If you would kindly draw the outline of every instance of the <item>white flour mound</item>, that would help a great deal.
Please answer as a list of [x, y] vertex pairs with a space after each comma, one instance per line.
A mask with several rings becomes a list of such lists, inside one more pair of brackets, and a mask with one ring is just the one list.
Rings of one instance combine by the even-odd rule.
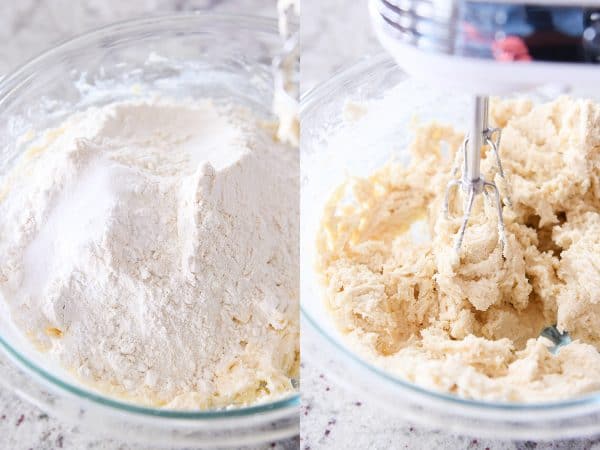
[[28, 150], [19, 164], [0, 181], [0, 294], [10, 306], [14, 323], [81, 379], [102, 391], [146, 405], [186, 409], [220, 407], [252, 403], [290, 392], [298, 367], [298, 162], [297, 151], [275, 142], [270, 131], [261, 126], [259, 119], [241, 108], [215, 106], [211, 101], [185, 102], [156, 99], [117, 103], [75, 114], [58, 128], [48, 131]]

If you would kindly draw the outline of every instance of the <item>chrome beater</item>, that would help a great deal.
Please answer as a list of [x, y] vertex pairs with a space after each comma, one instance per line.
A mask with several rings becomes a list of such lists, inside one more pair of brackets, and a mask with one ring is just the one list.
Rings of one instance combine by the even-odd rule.
[[[476, 196], [481, 193], [495, 202], [498, 213], [498, 233], [502, 246], [507, 247], [503, 219], [503, 208], [498, 187], [495, 183], [485, 180], [480, 171], [481, 149], [485, 144], [495, 154], [498, 176], [503, 180], [504, 174], [499, 155], [500, 131], [488, 127], [488, 99], [485, 95], [492, 93], [503, 94], [546, 84], [596, 89], [598, 84], [598, 65], [600, 61], [600, 0], [369, 0], [369, 10], [376, 35], [383, 46], [409, 75], [449, 89], [476, 95], [473, 120], [469, 136], [464, 143], [462, 155], [464, 162], [461, 176], [457, 179], [458, 165], [454, 171], [445, 196], [444, 211], [448, 214], [450, 191], [455, 187], [464, 194], [462, 223], [455, 242], [456, 252], [460, 251]], [[507, 196], [503, 201], [510, 206], [511, 202]]]
[[[459, 163], [455, 164], [452, 173], [453, 179], [448, 183], [443, 205], [443, 214], [449, 219], [449, 211], [450, 193], [454, 187], [459, 188], [465, 196], [463, 204], [463, 214], [461, 226], [455, 240], [454, 248], [457, 253], [460, 251], [471, 214], [476, 195], [483, 193], [486, 199], [494, 201], [497, 209], [498, 219], [498, 233], [503, 250], [507, 244], [503, 216], [503, 206], [498, 187], [491, 181], [487, 181], [481, 173], [481, 150], [483, 145], [487, 145], [495, 155], [498, 173], [503, 180], [504, 174], [499, 153], [501, 130], [497, 128], [490, 128], [488, 118], [489, 100], [487, 96], [476, 96], [474, 100], [474, 114], [470, 132], [464, 141], [462, 149], [463, 159], [463, 167], [461, 177], [455, 178], [459, 168]], [[511, 199], [507, 198], [508, 205]]]

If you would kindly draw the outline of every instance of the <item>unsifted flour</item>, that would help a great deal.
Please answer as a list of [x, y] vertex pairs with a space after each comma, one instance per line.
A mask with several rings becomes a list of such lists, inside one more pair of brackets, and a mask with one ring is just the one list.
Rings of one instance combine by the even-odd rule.
[[59, 127], [48, 131], [29, 148], [18, 165], [0, 181], [0, 294], [9, 303], [15, 323], [79, 378], [101, 390], [142, 404], [175, 408], [205, 408], [247, 404], [289, 392], [298, 369], [298, 288], [297, 257], [298, 209], [297, 151], [276, 142], [258, 118], [241, 107], [215, 105], [210, 101], [187, 102], [155, 99], [117, 103], [75, 114]]

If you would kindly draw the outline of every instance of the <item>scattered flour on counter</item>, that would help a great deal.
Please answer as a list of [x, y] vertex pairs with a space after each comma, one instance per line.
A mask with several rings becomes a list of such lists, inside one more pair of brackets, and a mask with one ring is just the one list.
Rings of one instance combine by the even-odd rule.
[[10, 307], [14, 323], [81, 380], [106, 393], [145, 405], [190, 409], [243, 405], [280, 396], [293, 391], [291, 380], [298, 372], [298, 155], [291, 147], [275, 142], [272, 132], [261, 126], [262, 121], [241, 107], [215, 105], [209, 100], [190, 102], [153, 99], [112, 104], [75, 114], [31, 145], [15, 168], [0, 179], [0, 254], [0, 293]]

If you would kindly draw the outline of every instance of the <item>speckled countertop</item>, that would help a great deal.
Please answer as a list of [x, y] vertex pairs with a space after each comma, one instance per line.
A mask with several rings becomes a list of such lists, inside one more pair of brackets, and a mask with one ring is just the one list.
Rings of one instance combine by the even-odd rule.
[[[57, 42], [111, 22], [162, 12], [206, 9], [221, 12], [275, 16], [275, 0], [43, 0], [2, 0], [0, 6], [0, 76]], [[97, 439], [78, 430], [75, 426], [61, 422], [26, 402], [7, 390], [0, 388], [0, 450], [48, 450], [52, 449], [139, 450], [146, 447], [133, 446], [113, 440]], [[256, 448], [265, 449], [293, 450], [298, 448], [298, 437], [271, 443]], [[4, 369], [0, 363], [0, 378]]]
[[[302, 343], [303, 366], [301, 375], [303, 398], [301, 417], [301, 450], [336, 449], [397, 449], [502, 450], [525, 449], [548, 450], [553, 449], [600, 450], [600, 440], [572, 440], [541, 443], [530, 442], [498, 441], [457, 436], [438, 431], [432, 431], [386, 416], [378, 406], [357, 393], [348, 391], [338, 386], [327, 376], [328, 366], [318, 366], [311, 361], [310, 355], [320, 351], [317, 340], [303, 336]], [[330, 0], [302, 0], [301, 27], [302, 51], [301, 90], [305, 92], [337, 71], [350, 65], [364, 54], [382, 52], [370, 29], [366, 1]]]

